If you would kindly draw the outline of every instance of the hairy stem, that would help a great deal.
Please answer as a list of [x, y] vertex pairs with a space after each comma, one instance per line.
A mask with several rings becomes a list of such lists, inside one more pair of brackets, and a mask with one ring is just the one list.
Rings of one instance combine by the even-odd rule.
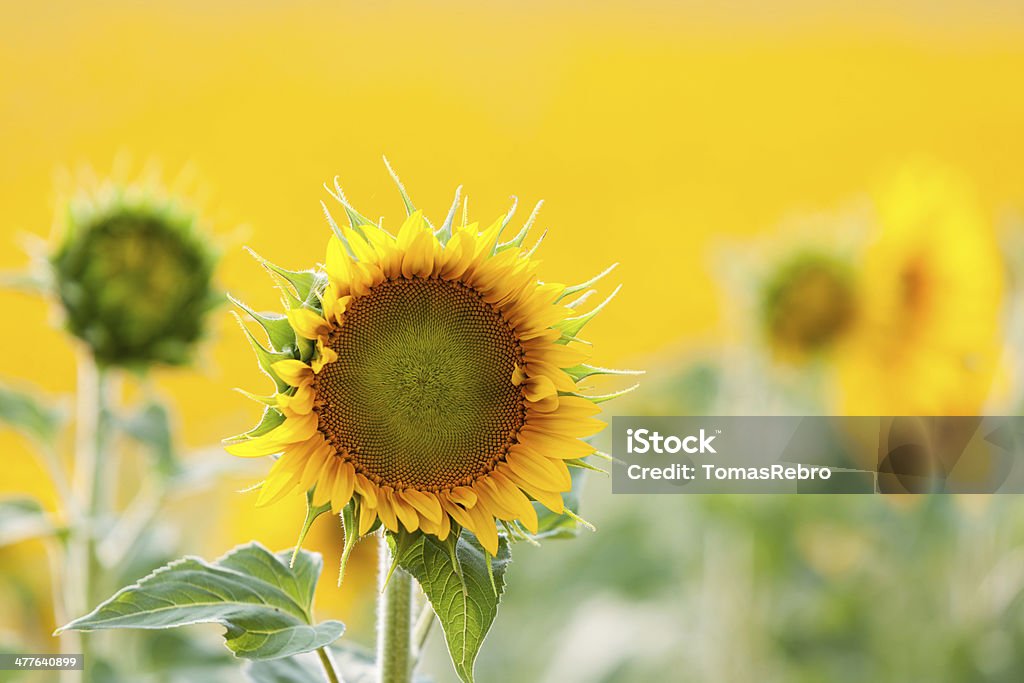
[[400, 568], [395, 568], [389, 579], [388, 574], [394, 560], [383, 537], [380, 542], [380, 578], [382, 590], [378, 598], [378, 632], [377, 643], [378, 683], [410, 683], [413, 665], [412, 654], [412, 609], [413, 603], [412, 576]]
[[[84, 615], [93, 605], [97, 597], [97, 580], [102, 572], [98, 562], [96, 548], [99, 532], [97, 523], [106, 507], [110, 493], [106, 486], [107, 455], [106, 424], [107, 377], [90, 356], [81, 354], [78, 372], [75, 459], [75, 497], [81, 506], [83, 514], [72, 526], [69, 547], [69, 564], [73, 569], [74, 580], [69, 588], [72, 592], [68, 601], [73, 606], [70, 611], [77, 616]], [[94, 634], [82, 632], [80, 645], [86, 662], [82, 680], [87, 683], [92, 680], [90, 672], [96, 664], [95, 657]]]
[[330, 658], [329, 654], [324, 647], [322, 647], [317, 649], [317, 653], [328, 680], [331, 683], [341, 683], [338, 675]]

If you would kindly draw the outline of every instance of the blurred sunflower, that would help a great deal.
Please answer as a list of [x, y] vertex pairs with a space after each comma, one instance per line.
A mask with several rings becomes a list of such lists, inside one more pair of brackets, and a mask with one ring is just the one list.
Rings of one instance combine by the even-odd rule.
[[558, 514], [565, 510], [561, 496], [572, 484], [567, 465], [595, 451], [581, 439], [602, 429], [594, 400], [577, 394], [577, 382], [602, 370], [581, 365], [587, 355], [575, 336], [601, 307], [579, 316], [563, 299], [594, 282], [575, 287], [539, 282], [533, 250], [522, 247], [532, 219], [511, 242], [499, 242], [506, 216], [481, 231], [475, 223], [451, 227], [458, 199], [438, 231], [406, 200], [409, 215], [395, 236], [346, 207], [352, 227], [338, 229], [328, 243], [325, 268], [314, 273], [290, 274], [297, 295], [284, 319], [294, 333], [295, 353], [268, 363], [278, 389], [263, 425], [227, 447], [236, 456], [259, 456], [283, 453], [262, 485], [258, 504], [268, 504], [293, 491], [314, 490], [311, 503], [338, 511], [353, 501], [360, 536], [380, 521], [389, 530], [423, 531], [444, 540], [456, 526], [471, 530], [492, 555], [498, 548], [497, 520], [519, 523], [534, 534], [539, 523], [531, 498]]
[[54, 288], [63, 310], [67, 330], [86, 343], [99, 365], [139, 368], [154, 364], [181, 365], [189, 360], [196, 342], [203, 336], [206, 314], [221, 301], [212, 284], [217, 258], [200, 235], [197, 216], [172, 199], [138, 185], [105, 185], [94, 191], [81, 191], [67, 206], [58, 229], [58, 245], [49, 258]]
[[724, 331], [732, 343], [722, 351], [728, 355], [722, 365], [714, 404], [703, 408], [737, 414], [769, 412], [779, 414], [815, 414], [831, 400], [834, 361], [849, 344], [860, 319], [859, 263], [869, 212], [861, 201], [822, 212], [792, 214], [767, 236], [742, 244], [725, 242], [715, 255], [715, 265], [726, 297]]
[[879, 234], [866, 250], [860, 282], [863, 309], [857, 334], [840, 363], [839, 372], [844, 411], [853, 414], [978, 414], [991, 393], [1000, 362], [1003, 304], [1006, 275], [992, 220], [983, 212], [968, 183], [950, 170], [915, 164], [898, 173], [876, 196]]
[[858, 305], [854, 272], [847, 260], [827, 251], [801, 251], [794, 254], [777, 268], [763, 285], [760, 312], [763, 334], [776, 357], [796, 362], [834, 349], [856, 323]]
[[829, 211], [795, 214], [788, 217], [768, 236], [742, 243], [725, 242], [715, 255], [715, 265], [728, 300], [727, 330], [744, 346], [744, 355], [758, 355], [754, 341], [767, 353], [762, 362], [796, 370], [821, 360], [829, 360], [849, 338], [859, 319], [860, 311], [858, 268], [870, 215], [863, 203], [857, 201]]

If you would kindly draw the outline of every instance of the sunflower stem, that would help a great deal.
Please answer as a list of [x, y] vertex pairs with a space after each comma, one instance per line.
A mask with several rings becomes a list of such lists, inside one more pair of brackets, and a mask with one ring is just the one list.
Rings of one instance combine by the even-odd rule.
[[[78, 371], [75, 459], [75, 496], [84, 511], [82, 518], [73, 526], [68, 560], [76, 580], [71, 597], [74, 601], [71, 612], [79, 615], [87, 613], [97, 598], [98, 580], [102, 575], [97, 549], [100, 534], [99, 523], [110, 494], [106, 479], [108, 468], [106, 430], [108, 390], [108, 376], [95, 362], [91, 355], [83, 353], [79, 360]], [[86, 664], [82, 679], [86, 683], [93, 680], [91, 673], [96, 665], [95, 633], [82, 633], [80, 643], [81, 651]]]
[[320, 661], [329, 682], [330, 683], [340, 683], [340, 679], [336, 671], [328, 653], [324, 647], [321, 647], [316, 650]]
[[378, 620], [377, 651], [379, 683], [410, 683], [413, 665], [412, 652], [413, 601], [412, 576], [400, 568], [394, 568], [389, 578], [387, 572], [395, 566], [387, 543], [382, 537], [380, 541], [380, 551], [379, 574], [382, 586], [378, 599]]

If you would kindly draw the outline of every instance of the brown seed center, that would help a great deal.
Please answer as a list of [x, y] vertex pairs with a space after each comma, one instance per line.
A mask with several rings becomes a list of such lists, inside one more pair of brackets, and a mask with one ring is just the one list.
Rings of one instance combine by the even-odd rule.
[[346, 311], [343, 324], [331, 334], [329, 345], [338, 355], [338, 360], [325, 366], [315, 381], [320, 432], [363, 474], [381, 486], [435, 490], [468, 484], [491, 469], [502, 459], [525, 421], [525, 404], [521, 389], [510, 381], [516, 364], [521, 364], [523, 353], [512, 328], [473, 288], [458, 282], [416, 278], [385, 281], [354, 301]]

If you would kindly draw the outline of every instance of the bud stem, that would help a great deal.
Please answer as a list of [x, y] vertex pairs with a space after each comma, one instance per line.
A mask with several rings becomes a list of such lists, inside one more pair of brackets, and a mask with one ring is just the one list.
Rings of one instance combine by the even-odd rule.
[[[75, 459], [75, 497], [85, 514], [72, 526], [72, 538], [69, 544], [69, 558], [74, 580], [69, 596], [74, 603], [69, 612], [78, 615], [87, 613], [98, 597], [98, 585], [102, 572], [96, 550], [99, 533], [98, 524], [109, 502], [110, 491], [108, 477], [112, 468], [108, 460], [108, 395], [111, 390], [108, 373], [98, 366], [90, 354], [82, 353], [79, 359], [78, 372]], [[93, 680], [91, 672], [96, 665], [95, 634], [82, 632], [80, 645], [85, 664], [82, 680], [87, 683]]]

